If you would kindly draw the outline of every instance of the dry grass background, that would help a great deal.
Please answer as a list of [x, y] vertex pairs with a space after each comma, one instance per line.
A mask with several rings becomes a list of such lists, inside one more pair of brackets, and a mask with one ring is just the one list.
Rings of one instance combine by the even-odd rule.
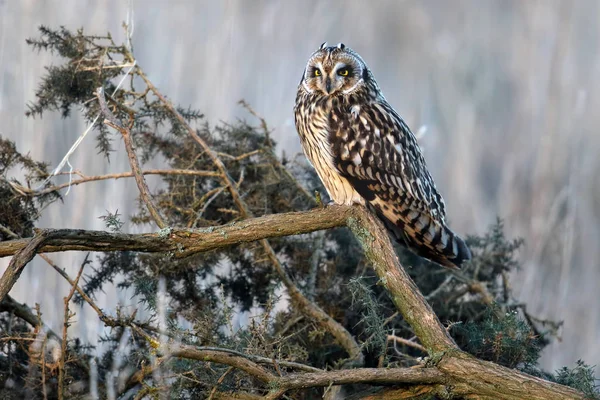
[[[547, 0], [305, 1], [179, 1], [137, 0], [133, 1], [135, 27], [133, 42], [137, 58], [159, 88], [175, 101], [201, 109], [213, 123], [247, 115], [235, 103], [243, 97], [270, 122], [282, 150], [292, 154], [300, 151], [291, 113], [296, 90], [307, 56], [323, 41], [346, 43], [360, 53], [371, 67], [388, 99], [414, 129], [426, 124], [428, 131], [422, 142], [428, 164], [448, 205], [452, 226], [460, 233], [482, 232], [498, 216], [505, 219], [508, 233], [527, 240], [521, 255], [523, 267], [513, 278], [516, 294], [540, 317], [566, 321], [562, 342], [556, 342], [545, 351], [543, 366], [552, 370], [582, 357], [590, 364], [600, 364], [600, 318], [597, 295], [600, 290], [600, 132], [600, 8], [595, 0]], [[95, 33], [111, 32], [122, 39], [121, 22], [126, 18], [128, 7], [125, 1], [39, 0], [0, 0], [0, 134], [15, 140], [19, 148], [55, 166], [85, 127], [77, 115], [65, 121], [55, 114], [36, 120], [24, 119], [25, 104], [31, 100], [45, 64], [60, 61], [29, 50], [24, 38], [35, 36], [38, 25], [80, 27]], [[126, 216], [132, 211], [136, 192], [133, 180], [94, 183], [73, 189], [64, 202], [47, 208], [39, 225], [45, 227], [103, 228], [98, 216], [117, 209]], [[60, 323], [62, 298], [69, 289], [43, 262], [33, 262], [12, 292], [18, 300], [41, 303], [45, 318], [56, 326]], [[90, 136], [71, 159], [71, 165], [87, 174], [127, 171], [127, 157], [118, 142], [110, 166], [97, 154]], [[85, 307], [79, 313], [78, 336], [93, 338], [103, 329]], [[71, 273], [77, 268], [84, 255], [72, 253], [53, 258]], [[107, 308], [117, 303], [131, 304], [128, 294], [107, 292], [103, 301]]]

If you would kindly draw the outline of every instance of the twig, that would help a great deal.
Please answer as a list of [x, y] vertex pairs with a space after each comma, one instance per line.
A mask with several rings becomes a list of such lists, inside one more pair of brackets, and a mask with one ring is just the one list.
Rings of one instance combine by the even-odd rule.
[[104, 95], [103, 88], [101, 87], [96, 90], [96, 95], [98, 99], [101, 111], [105, 118], [104, 123], [107, 125], [112, 127], [120, 132], [123, 138], [128, 157], [142, 200], [147, 207], [148, 211], [159, 228], [163, 229], [167, 226], [160, 215], [151, 198], [148, 187], [140, 167], [133, 145], [131, 138], [130, 130], [120, 124], [116, 118], [108, 108]]
[[427, 350], [421, 345], [417, 343], [407, 339], [393, 335], [387, 335], [387, 339], [395, 341], [395, 342], [403, 344], [407, 346], [412, 347], [421, 351], [427, 354]]
[[15, 239], [19, 238], [19, 236], [7, 227], [1, 224], [0, 225], [0, 231], [2, 232], [9, 237], [13, 239]]
[[64, 316], [61, 349], [61, 356], [59, 362], [58, 392], [58, 399], [60, 400], [64, 399], [64, 389], [65, 367], [65, 363], [67, 351], [67, 345], [68, 339], [67, 335], [70, 324], [70, 319], [75, 314], [71, 314], [69, 307], [69, 303], [74, 295], [76, 288], [85, 266], [88, 262], [89, 253], [87, 254], [80, 268], [76, 278], [67, 297], [64, 298]]
[[[69, 182], [53, 186], [40, 190], [34, 190], [21, 185], [13, 181], [9, 181], [3, 178], [0, 178], [2, 180], [9, 184], [22, 195], [31, 196], [40, 196], [67, 188], [71, 186], [75, 186], [81, 184], [94, 181], [135, 177], [134, 172], [123, 172], [125, 173], [120, 173], [92, 176], [88, 176], [80, 175], [81, 179], [76, 179]], [[210, 171], [198, 171], [182, 169], [174, 169], [168, 170], [153, 169], [149, 170], [140, 171], [144, 175], [185, 175], [190, 176], [213, 177], [221, 176], [218, 173]], [[0, 230], [4, 230], [2, 226], [0, 226]]]
[[207, 400], [213, 400], [218, 388], [222, 383], [229, 373], [233, 371], [235, 367], [229, 367], [221, 376], [217, 381], [215, 385], [211, 391]]
[[44, 323], [39, 320], [38, 316], [36, 316], [28, 306], [24, 304], [20, 304], [9, 295], [6, 295], [4, 299], [0, 303], [0, 312], [11, 312], [17, 317], [25, 321], [33, 327], [42, 324], [42, 327], [48, 336], [55, 339], [59, 342], [61, 342], [61, 337], [48, 326]]

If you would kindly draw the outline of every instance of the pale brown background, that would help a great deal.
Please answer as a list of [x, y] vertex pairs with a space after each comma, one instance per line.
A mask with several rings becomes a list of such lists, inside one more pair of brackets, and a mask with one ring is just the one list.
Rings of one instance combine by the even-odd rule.
[[[135, 27], [133, 41], [136, 57], [158, 87], [175, 101], [204, 111], [212, 123], [246, 115], [235, 103], [243, 97], [268, 120], [281, 147], [291, 154], [300, 150], [292, 119], [295, 90], [307, 57], [322, 41], [343, 42], [358, 51], [371, 67], [387, 98], [414, 129], [426, 124], [428, 131], [422, 142], [429, 167], [447, 201], [452, 226], [460, 233], [481, 233], [499, 216], [505, 218], [508, 235], [525, 237], [527, 245], [520, 254], [524, 267], [513, 275], [514, 290], [536, 316], [566, 321], [562, 342], [556, 342], [544, 352], [543, 366], [551, 370], [583, 358], [590, 364], [600, 364], [600, 133], [600, 27], [600, 2], [591, 0], [349, 1], [133, 1]], [[46, 115], [43, 120], [24, 119], [24, 111], [48, 62], [60, 62], [47, 54], [32, 52], [24, 40], [37, 34], [37, 25], [83, 27], [90, 33], [112, 32], [119, 41], [123, 39], [121, 23], [128, 15], [127, 1], [0, 0], [0, 134], [14, 140], [20, 149], [55, 166], [85, 127], [76, 111], [70, 120], [61, 120], [58, 115]], [[73, 188], [62, 206], [59, 202], [45, 210], [40, 227], [103, 228], [98, 217], [108, 210], [130, 215], [136, 194], [134, 182], [122, 180]], [[62, 317], [62, 299], [69, 290], [59, 276], [38, 260], [28, 267], [12, 293], [20, 301], [41, 303], [45, 318], [57, 328]], [[110, 165], [97, 155], [92, 133], [70, 160], [74, 167], [88, 174], [127, 171], [127, 161], [120, 143]], [[75, 335], [93, 339], [103, 329], [91, 311], [83, 307]], [[105, 306], [131, 303], [130, 296], [110, 289], [98, 299]], [[83, 259], [83, 254], [75, 253], [52, 257], [71, 273]]]

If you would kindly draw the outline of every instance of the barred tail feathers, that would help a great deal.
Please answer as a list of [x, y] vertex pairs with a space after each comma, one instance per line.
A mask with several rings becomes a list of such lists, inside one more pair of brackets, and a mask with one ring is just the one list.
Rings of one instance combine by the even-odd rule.
[[386, 227], [393, 235], [398, 242], [406, 246], [413, 252], [420, 256], [451, 269], [459, 269], [462, 263], [471, 259], [471, 253], [464, 240], [457, 235], [444, 224], [433, 220], [430, 216], [420, 212], [416, 218], [409, 219], [396, 216], [391, 210], [385, 211], [375, 205], [374, 210], [384, 223]]

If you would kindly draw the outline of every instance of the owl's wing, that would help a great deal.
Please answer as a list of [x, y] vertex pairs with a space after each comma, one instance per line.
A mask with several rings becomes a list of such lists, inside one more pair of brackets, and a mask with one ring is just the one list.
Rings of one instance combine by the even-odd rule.
[[465, 259], [470, 259], [470, 253], [464, 242], [445, 225], [446, 211], [444, 201], [436, 188], [414, 136], [408, 127], [396, 112], [385, 101], [361, 105], [355, 105], [347, 109], [340, 108], [333, 112], [330, 118], [330, 141], [335, 165], [339, 173], [351, 183], [355, 189], [376, 211], [395, 235], [417, 253], [436, 262], [449, 266], [457, 265]]
[[331, 116], [330, 126], [332, 133], [331, 141], [335, 164], [341, 174], [359, 184], [378, 185], [383, 188], [393, 189], [410, 209], [431, 215], [435, 219], [443, 223], [446, 215], [445, 205], [427, 168], [416, 139], [408, 127], [396, 112], [386, 103], [380, 101], [365, 105], [355, 105], [340, 115], [335, 112]]

